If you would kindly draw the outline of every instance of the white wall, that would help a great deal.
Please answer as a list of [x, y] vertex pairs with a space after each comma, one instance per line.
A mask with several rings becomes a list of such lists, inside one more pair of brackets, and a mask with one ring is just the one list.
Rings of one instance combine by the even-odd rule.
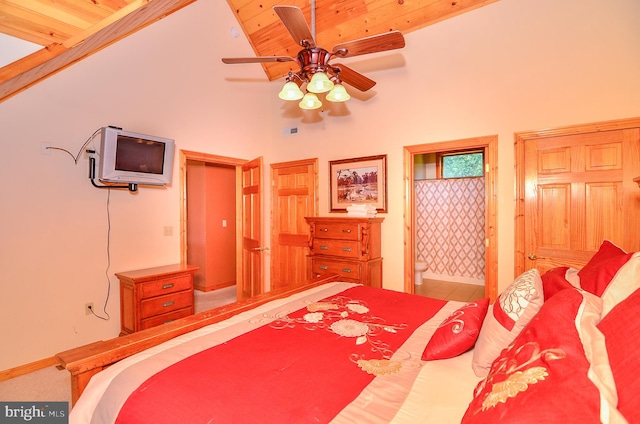
[[281, 159], [317, 155], [320, 160], [320, 185], [321, 215], [328, 215], [328, 160], [387, 153], [388, 157], [389, 212], [383, 224], [384, 287], [403, 291], [403, 146], [498, 134], [499, 140], [498, 163], [498, 268], [499, 290], [513, 281], [514, 211], [514, 132], [640, 116], [640, 2], [633, 0], [540, 1], [502, 0], [477, 10], [406, 35], [406, 48], [398, 52], [345, 59], [344, 63], [377, 81], [373, 96], [366, 101], [352, 99], [347, 103], [348, 115], [336, 117], [326, 112], [320, 114], [319, 122], [303, 125], [298, 137], [282, 137], [281, 128], [301, 123], [299, 118], [283, 118], [281, 111], [274, 108], [274, 153]]
[[[42, 141], [76, 153], [90, 134], [99, 127], [112, 124], [134, 131], [175, 138], [178, 148], [247, 159], [263, 155], [268, 180], [269, 163], [319, 157], [321, 214], [328, 215], [328, 160], [383, 154], [388, 154], [389, 211], [383, 225], [384, 286], [402, 291], [403, 214], [402, 146], [493, 134], [499, 134], [498, 229], [500, 287], [513, 280], [513, 132], [612, 119], [640, 116], [640, 3], [635, 0], [569, 0], [560, 3], [550, 0], [502, 0], [494, 4], [407, 35], [407, 47], [401, 51], [365, 56], [344, 61], [378, 82], [370, 95], [353, 94], [340, 116], [329, 111], [303, 114], [276, 98], [283, 81], [268, 83], [259, 65], [224, 66], [220, 57], [253, 55], [245, 38], [232, 39], [228, 29], [238, 24], [225, 2], [199, 1], [0, 104], [0, 168], [2, 208], [0, 212], [0, 311], [2, 348], [0, 370], [48, 357], [62, 350], [119, 334], [119, 294], [114, 272], [179, 262], [179, 194], [176, 168], [173, 186], [164, 190], [142, 189], [135, 195], [125, 192], [94, 189], [87, 178], [87, 162], [82, 155], [77, 164], [64, 152], [40, 155]], [[106, 268], [107, 199], [111, 216], [111, 297], [107, 309], [112, 319], [105, 321], [83, 315], [85, 302], [103, 303], [107, 292]], [[282, 128], [298, 126], [298, 136], [283, 137]], [[174, 226], [174, 237], [163, 237], [163, 227]], [[265, 192], [265, 219], [268, 215], [269, 199]]]
[[[2, 349], [0, 369], [6, 369], [51, 356], [60, 351], [97, 340], [115, 337], [119, 332], [119, 287], [115, 272], [179, 262], [179, 170], [174, 166], [174, 184], [166, 189], [140, 188], [137, 194], [115, 190], [109, 191], [93, 188], [88, 177], [88, 160], [81, 154], [77, 166], [71, 156], [61, 151], [51, 151], [51, 155], [41, 155], [41, 143], [47, 142], [76, 154], [95, 129], [107, 125], [116, 125], [132, 131], [173, 138], [179, 148], [251, 160], [269, 145], [270, 123], [268, 98], [270, 86], [260, 66], [235, 67], [231, 70], [219, 60], [222, 56], [254, 54], [245, 38], [233, 39], [229, 33], [230, 27], [239, 25], [226, 2], [200, 1], [101, 51], [0, 104], [0, 170], [2, 207], [0, 211], [0, 312]], [[84, 304], [91, 301], [100, 312], [107, 296], [107, 201], [110, 213], [110, 296], [107, 311], [112, 318], [107, 322], [84, 314]], [[173, 226], [173, 237], [163, 236], [164, 226]]]

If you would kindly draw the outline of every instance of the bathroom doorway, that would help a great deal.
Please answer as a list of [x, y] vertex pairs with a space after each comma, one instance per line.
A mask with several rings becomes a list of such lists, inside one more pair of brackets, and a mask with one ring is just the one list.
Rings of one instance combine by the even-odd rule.
[[[436, 143], [404, 147], [405, 204], [405, 292], [423, 294], [436, 285], [440, 285], [439, 291], [444, 292], [448, 289], [452, 292], [451, 284], [464, 284], [457, 289], [461, 296], [467, 296], [461, 292], [474, 291], [472, 297], [481, 294], [495, 300], [497, 293], [497, 253], [495, 187], [497, 176], [497, 135]], [[472, 209], [484, 215], [476, 219], [473, 214], [459, 214], [454, 232], [469, 231], [477, 239], [469, 244], [464, 236], [460, 240], [463, 245], [453, 247], [466, 254], [459, 256], [461, 262], [465, 256], [468, 277], [445, 278], [453, 283], [442, 282], [434, 272], [443, 267], [441, 262], [436, 268], [433, 262], [429, 273], [434, 278], [425, 282], [431, 286], [414, 285], [421, 271], [416, 271], [416, 263], [434, 259], [424, 251], [418, 252], [417, 248], [419, 239], [423, 249], [431, 249], [424, 237], [438, 238], [447, 237], [443, 233], [424, 231], [426, 225], [427, 231], [445, 226], [448, 231], [450, 226], [446, 221], [453, 213], [462, 209]], [[438, 177], [443, 177], [443, 158], [453, 157], [462, 152], [471, 154], [479, 153], [483, 161], [478, 177], [446, 180]], [[442, 222], [427, 216], [425, 220], [424, 211], [418, 211], [418, 201], [433, 203], [437, 201], [445, 205], [443, 210], [448, 216], [441, 216]], [[450, 263], [444, 267], [455, 268], [458, 256], [454, 254], [447, 259]], [[433, 178], [421, 174], [422, 172], [431, 173]], [[416, 189], [422, 190], [420, 196], [416, 196]], [[455, 200], [441, 201], [449, 196]], [[418, 187], [416, 179], [423, 180]], [[449, 207], [453, 207], [450, 213], [445, 212]], [[424, 195], [433, 197], [425, 200]], [[484, 287], [477, 285], [484, 282]]]

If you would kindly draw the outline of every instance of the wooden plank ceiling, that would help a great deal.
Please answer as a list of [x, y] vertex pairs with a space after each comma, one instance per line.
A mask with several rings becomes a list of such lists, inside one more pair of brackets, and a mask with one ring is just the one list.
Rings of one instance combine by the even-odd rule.
[[[196, 1], [189, 0], [0, 0], [0, 32], [44, 47], [43, 48], [0, 69], [0, 102], [12, 96], [55, 73], [146, 26]], [[339, 43], [394, 30], [407, 33], [491, 3], [498, 0], [315, 0], [315, 27], [317, 44], [328, 49]], [[312, 28], [310, 0], [227, 0], [257, 56], [295, 56], [300, 49], [277, 17], [272, 8], [276, 4], [294, 5], [302, 9], [308, 23]], [[287, 74], [293, 62], [263, 64], [268, 80], [274, 80]]]

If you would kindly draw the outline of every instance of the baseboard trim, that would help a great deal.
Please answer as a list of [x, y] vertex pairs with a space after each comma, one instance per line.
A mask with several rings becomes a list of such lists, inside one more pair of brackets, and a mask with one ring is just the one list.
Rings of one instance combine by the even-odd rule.
[[30, 363], [6, 370], [0, 372], [0, 382], [4, 381], [23, 375], [49, 367], [54, 366], [59, 364], [58, 360], [54, 357], [51, 357]]

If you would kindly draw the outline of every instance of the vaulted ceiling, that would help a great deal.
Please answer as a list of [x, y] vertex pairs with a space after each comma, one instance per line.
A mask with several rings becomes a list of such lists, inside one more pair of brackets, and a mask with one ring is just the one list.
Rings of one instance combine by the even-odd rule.
[[[0, 0], [0, 32], [42, 46], [39, 50], [0, 69], [0, 102], [142, 28], [198, 0]], [[283, 4], [301, 7], [310, 27], [314, 30], [317, 44], [329, 48], [339, 43], [395, 30], [407, 33], [491, 3], [498, 0], [315, 0], [315, 12], [312, 17], [310, 0], [227, 0], [257, 56], [295, 56], [300, 49], [272, 9], [272, 5]], [[293, 62], [263, 64], [268, 80], [274, 80], [287, 74]]]

